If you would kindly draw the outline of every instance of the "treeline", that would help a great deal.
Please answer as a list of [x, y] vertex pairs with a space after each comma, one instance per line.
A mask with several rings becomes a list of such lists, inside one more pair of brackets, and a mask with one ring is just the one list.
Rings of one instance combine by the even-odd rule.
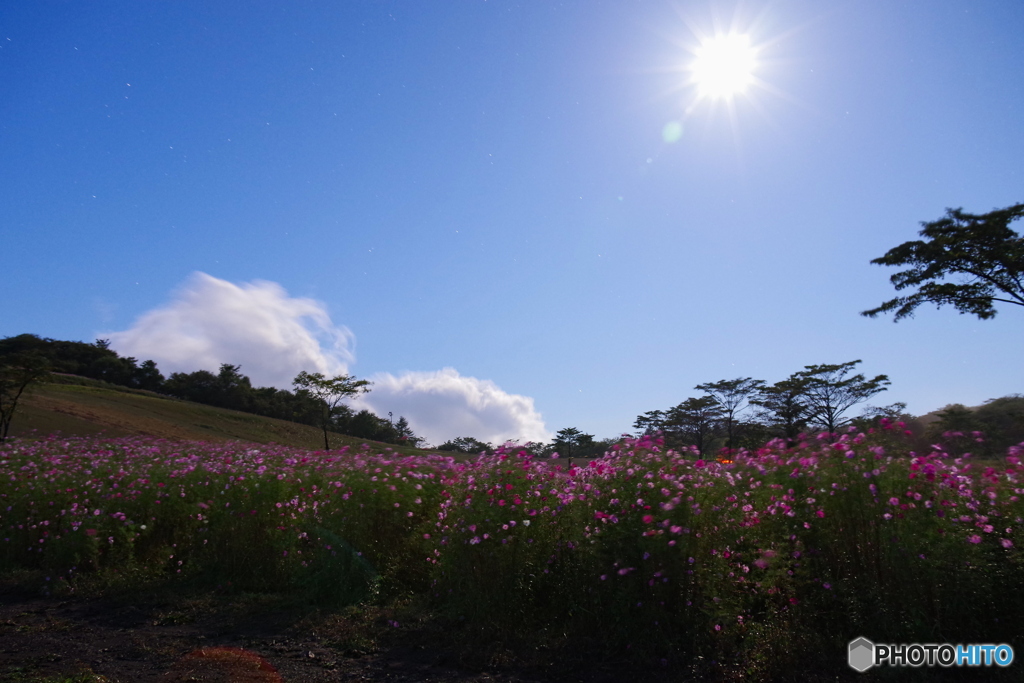
[[901, 418], [906, 405], [897, 403], [881, 408], [872, 408], [859, 418], [852, 418], [846, 414], [854, 406], [885, 390], [890, 383], [886, 374], [869, 379], [855, 371], [860, 359], [840, 364], [809, 365], [774, 384], [747, 377], [702, 384], [693, 387], [703, 395], [689, 398], [670, 408], [650, 411], [638, 416], [633, 426], [641, 434], [662, 433], [669, 448], [695, 448], [702, 455], [717, 452], [721, 449], [757, 448], [772, 438], [782, 438], [795, 444], [802, 433], [813, 430], [833, 434], [858, 421], [866, 423], [880, 417]]
[[[620, 440], [616, 438], [595, 439], [594, 435], [584, 433], [575, 428], [566, 428], [558, 431], [552, 442], [528, 442], [524, 444], [517, 444], [518, 449], [524, 450], [537, 457], [549, 457], [557, 453], [560, 457], [575, 458], [595, 458], [601, 456]], [[473, 454], [485, 451], [493, 451], [496, 447], [506, 444], [495, 444], [481, 441], [473, 437], [466, 436], [449, 440], [439, 446], [436, 450]]]
[[[774, 384], [747, 377], [702, 384], [693, 388], [701, 393], [668, 408], [650, 411], [638, 416], [632, 426], [638, 435], [660, 433], [669, 449], [694, 447], [701, 455], [718, 453], [721, 449], [758, 448], [774, 437], [794, 443], [806, 432], [835, 433], [851, 426], [865, 431], [882, 418], [904, 421], [915, 440], [915, 448], [926, 449], [935, 439], [953, 440], [961, 452], [992, 456], [1006, 452], [1006, 448], [1024, 441], [1024, 395], [1016, 394], [991, 400], [974, 409], [955, 403], [931, 416], [917, 418], [905, 412], [906, 403], [866, 407], [859, 415], [850, 416], [851, 409], [887, 389], [889, 378], [883, 374], [870, 379], [855, 371], [861, 360], [832, 365], [809, 365]], [[53, 340], [27, 334], [0, 339], [0, 367], [17, 358], [31, 358], [53, 372], [77, 375], [186, 400], [306, 424], [353, 437], [423, 448], [424, 440], [414, 434], [404, 416], [393, 422], [366, 410], [354, 411], [343, 403], [325, 412], [325, 402], [307, 390], [288, 391], [271, 387], [254, 387], [239, 365], [222, 364], [217, 374], [206, 370], [163, 376], [154, 361], [119, 356], [104, 339], [93, 343]], [[559, 430], [551, 442], [530, 442], [520, 446], [540, 458], [555, 454], [573, 458], [597, 458], [619, 439], [599, 439], [572, 427]], [[466, 436], [449, 440], [436, 448], [443, 451], [470, 453], [493, 450], [497, 445]]]
[[[34, 359], [53, 372], [82, 376], [129, 388], [146, 390], [189, 401], [320, 427], [324, 426], [323, 403], [307, 391], [294, 392], [273, 387], [254, 387], [239, 365], [222, 364], [217, 373], [201, 370], [189, 373], [174, 373], [165, 378], [153, 360], [138, 361], [135, 357], [122, 357], [110, 348], [108, 340], [98, 340], [94, 343], [54, 340], [30, 334], [0, 339], [0, 365], [11, 358]], [[367, 410], [354, 411], [346, 405], [338, 405], [328, 417], [327, 429], [333, 432], [364, 439], [417, 447], [424, 441], [413, 433], [403, 416], [395, 422], [382, 418]]]
[[932, 439], [941, 439], [956, 446], [958, 450], [991, 457], [1004, 454], [1009, 446], [1024, 443], [1024, 394], [1013, 394], [1008, 396], [989, 400], [983, 405], [973, 409], [960, 404], [949, 405], [936, 413], [934, 422], [924, 425], [925, 434]]
[[1024, 395], [1016, 394], [987, 401], [983, 406], [972, 409], [959, 404], [950, 405], [932, 415], [919, 417], [908, 414], [903, 401], [881, 406], [868, 405], [857, 415], [850, 415], [851, 409], [886, 390], [890, 382], [885, 374], [869, 379], [855, 371], [860, 360], [834, 365], [810, 365], [773, 384], [747, 377], [697, 385], [694, 389], [703, 393], [667, 409], [650, 411], [637, 417], [633, 425], [638, 435], [661, 433], [668, 448], [694, 447], [702, 455], [742, 448], [757, 449], [770, 439], [781, 438], [793, 444], [808, 433], [827, 433], [831, 435], [851, 427], [863, 432], [875, 426], [881, 420], [902, 421], [913, 448], [926, 453], [935, 441], [940, 440], [959, 451], [989, 457], [1005, 454], [1008, 447], [1024, 442]]
[[[702, 455], [717, 453], [722, 449], [759, 448], [772, 438], [781, 437], [794, 444], [801, 434], [812, 429], [833, 434], [855, 421], [845, 415], [851, 407], [885, 390], [890, 380], [883, 374], [870, 379], [854, 371], [860, 359], [836, 365], [810, 365], [774, 385], [748, 377], [703, 384], [694, 387], [704, 395], [689, 398], [670, 408], [653, 410], [638, 416], [633, 425], [639, 435], [661, 435], [667, 448], [682, 449], [693, 447]], [[599, 456], [618, 439], [599, 440], [574, 428], [559, 430], [551, 443], [529, 443], [521, 446], [535, 455], [546, 456], [556, 453], [563, 457], [586, 458]], [[467, 436], [443, 443], [438, 449], [470, 453], [493, 449], [492, 445]], [[884, 416], [896, 419], [904, 417], [905, 404], [899, 403], [881, 408], [872, 408], [858, 420], [866, 423]]]

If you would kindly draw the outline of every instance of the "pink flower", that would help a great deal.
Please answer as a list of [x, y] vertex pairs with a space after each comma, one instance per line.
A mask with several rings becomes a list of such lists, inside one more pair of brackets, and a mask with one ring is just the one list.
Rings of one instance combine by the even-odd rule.
[[968, 541], [973, 544], [977, 544], [981, 542], [981, 537], [976, 534], [969, 536]]
[[1003, 548], [1009, 549], [1009, 548], [1013, 547], [1013, 542], [1009, 539], [1004, 538], [1000, 540], [1000, 542]]
[[654, 519], [652, 515], [648, 514], [643, 516], [643, 521], [646, 525], [647, 524], [653, 523]]

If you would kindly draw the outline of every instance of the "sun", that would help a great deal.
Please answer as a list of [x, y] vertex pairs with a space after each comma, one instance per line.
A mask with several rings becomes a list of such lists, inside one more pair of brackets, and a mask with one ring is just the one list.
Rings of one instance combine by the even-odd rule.
[[695, 59], [689, 67], [693, 81], [698, 89], [698, 96], [702, 98], [721, 99], [729, 99], [736, 95], [743, 94], [754, 81], [754, 72], [757, 67], [757, 50], [751, 45], [749, 35], [730, 33], [716, 35], [705, 40], [695, 49]]

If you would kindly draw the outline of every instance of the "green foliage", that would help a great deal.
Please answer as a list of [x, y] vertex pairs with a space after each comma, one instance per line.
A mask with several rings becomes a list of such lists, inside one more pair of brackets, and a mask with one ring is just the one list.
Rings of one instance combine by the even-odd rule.
[[122, 358], [110, 348], [108, 340], [98, 340], [93, 344], [45, 339], [29, 333], [0, 340], [0, 360], [24, 354], [32, 354], [45, 359], [54, 372], [78, 375], [123, 386], [158, 391], [164, 380], [153, 361], [146, 361], [140, 366], [135, 358]]
[[594, 444], [594, 435], [586, 434], [577, 429], [569, 426], [558, 431], [551, 447], [552, 452], [557, 452], [560, 456], [569, 458], [576, 457], [582, 457], [579, 451], [589, 452], [592, 448]]
[[[418, 448], [422, 440], [414, 434], [402, 416], [396, 425], [367, 411], [354, 415], [343, 405], [337, 405], [325, 416], [323, 401], [308, 389], [294, 393], [272, 387], [254, 388], [249, 378], [241, 373], [241, 366], [224, 363], [216, 374], [207, 370], [173, 374], [165, 380], [154, 361], [148, 359], [140, 364], [135, 358], [122, 358], [111, 348], [108, 340], [99, 339], [93, 344], [44, 339], [30, 333], [0, 340], [0, 365], [26, 354], [37, 356], [47, 361], [55, 372], [94, 380], [118, 386], [155, 392], [194, 402], [320, 427], [324, 431], [334, 431], [362, 438]], [[362, 380], [349, 379], [363, 389]], [[320, 374], [319, 382], [329, 381]]]
[[293, 383], [297, 393], [307, 395], [316, 401], [321, 409], [321, 424], [323, 431], [325, 450], [330, 450], [330, 444], [328, 438], [328, 428], [335, 412], [339, 409], [342, 401], [353, 396], [369, 391], [370, 382], [366, 380], [357, 380], [353, 377], [346, 374], [326, 378], [322, 373], [309, 373], [303, 370], [295, 378]]
[[477, 454], [487, 451], [492, 451], [494, 448], [491, 444], [480, 441], [473, 437], [465, 436], [449, 440], [437, 447], [435, 450], [451, 452], [459, 452], [469, 454]]
[[78, 586], [118, 585], [129, 591], [182, 586], [281, 593], [325, 607], [400, 600], [431, 616], [453, 641], [539, 654], [552, 664], [567, 654], [640, 668], [664, 660], [670, 669], [703, 680], [821, 680], [845, 673], [844, 646], [856, 634], [884, 642], [1007, 642], [1019, 649], [1024, 594], [1011, 590], [1024, 566], [1020, 540], [1022, 448], [1014, 448], [1000, 467], [977, 467], [942, 450], [909, 455], [903, 432], [882, 422], [875, 434], [841, 434], [834, 444], [810, 439], [790, 449], [777, 441], [722, 464], [660, 449], [653, 439], [625, 440], [591, 466], [566, 468], [521, 449], [502, 449], [478, 458], [400, 457], [362, 452], [335, 454], [241, 444], [172, 443], [160, 440], [56, 439], [0, 445], [0, 525], [10, 542], [0, 543], [0, 564], [5, 572], [35, 571], [46, 590], [68, 593]]
[[809, 424], [833, 433], [853, 422], [845, 414], [851, 407], [884, 390], [890, 380], [883, 374], [870, 379], [852, 372], [861, 360], [829, 365], [810, 365], [786, 379], [771, 385], [748, 377], [701, 384], [694, 388], [705, 392], [705, 396], [686, 400], [667, 411], [655, 410], [638, 416], [633, 425], [640, 435], [663, 434], [669, 448], [694, 448], [703, 457], [722, 445], [731, 450], [738, 447], [755, 448], [774, 436], [783, 437], [793, 446]]
[[[969, 214], [960, 209], [948, 209], [944, 218], [931, 222], [924, 222], [920, 235], [926, 239], [906, 242], [890, 250], [884, 256], [871, 260], [873, 264], [910, 267], [891, 276], [890, 280], [897, 291], [916, 287], [914, 294], [894, 298], [873, 309], [862, 312], [863, 316], [874, 317], [881, 313], [894, 312], [894, 322], [906, 317], [912, 317], [916, 307], [930, 302], [938, 306], [951, 305], [961, 313], [975, 315], [981, 320], [996, 316], [995, 301], [1024, 306], [1024, 239], [1009, 227], [1010, 223], [1024, 216], [1024, 203], [980, 215]], [[947, 281], [951, 277], [958, 277], [958, 281]]]
[[987, 457], [996, 457], [1005, 452], [1007, 448], [1024, 442], [1024, 395], [1014, 394], [987, 401], [983, 405], [973, 409], [957, 404], [947, 406], [935, 415], [938, 419], [929, 426], [928, 435], [931, 440], [942, 438], [953, 441], [960, 450]]
[[22, 352], [24, 353], [11, 354], [0, 360], [0, 442], [6, 440], [12, 420], [21, 398], [32, 385], [46, 380], [49, 375], [49, 363], [46, 358], [37, 352]]

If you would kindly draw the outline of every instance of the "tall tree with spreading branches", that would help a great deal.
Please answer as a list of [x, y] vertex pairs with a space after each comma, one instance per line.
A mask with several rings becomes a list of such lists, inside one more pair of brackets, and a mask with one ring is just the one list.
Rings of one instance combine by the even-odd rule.
[[697, 398], [689, 398], [668, 411], [664, 426], [669, 436], [677, 437], [695, 446], [702, 457], [711, 449], [716, 439], [723, 413], [720, 403], [709, 395]]
[[804, 397], [808, 410], [808, 421], [821, 427], [832, 435], [851, 420], [842, 416], [848, 409], [885, 390], [890, 383], [887, 375], [880, 375], [868, 380], [862, 373], [852, 374], [861, 359], [840, 364], [808, 365], [796, 375], [805, 382]]
[[695, 389], [706, 393], [716, 401], [721, 409], [727, 437], [726, 447], [731, 450], [734, 446], [734, 434], [737, 415], [747, 407], [749, 397], [757, 392], [764, 386], [764, 382], [747, 377], [702, 384], [696, 386]]
[[809, 380], [795, 373], [788, 378], [771, 385], [761, 386], [755, 396], [749, 400], [762, 409], [762, 418], [769, 427], [784, 436], [791, 447], [796, 444], [798, 436], [806, 426], [808, 407], [805, 395]]
[[890, 250], [883, 256], [870, 261], [874, 264], [909, 268], [891, 275], [890, 280], [897, 290], [917, 288], [911, 295], [895, 297], [876, 308], [861, 312], [863, 316], [874, 317], [883, 313], [894, 313], [894, 322], [912, 316], [917, 307], [928, 302], [938, 306], [951, 305], [962, 314], [972, 314], [983, 320], [996, 316], [995, 302], [1024, 306], [1024, 238], [1009, 227], [1010, 223], [1024, 216], [1024, 203], [980, 215], [969, 214], [960, 209], [947, 209], [945, 217], [935, 221], [922, 223], [923, 228], [919, 234], [925, 239], [906, 242]]
[[321, 412], [321, 422], [326, 450], [330, 450], [328, 435], [328, 427], [334, 414], [338, 411], [345, 399], [368, 391], [371, 384], [368, 380], [358, 380], [346, 374], [328, 378], [321, 373], [309, 373], [302, 371], [292, 380], [297, 393], [303, 392], [313, 398], [320, 404]]

